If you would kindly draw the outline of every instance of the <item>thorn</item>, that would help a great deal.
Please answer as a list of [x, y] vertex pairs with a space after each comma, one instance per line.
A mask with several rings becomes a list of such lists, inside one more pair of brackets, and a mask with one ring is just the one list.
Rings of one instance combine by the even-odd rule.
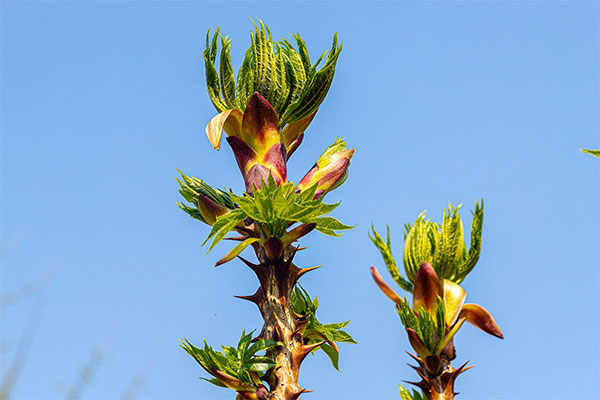
[[285, 399], [288, 400], [296, 400], [304, 393], [312, 392], [312, 391], [305, 389], [301, 389], [297, 391], [296, 390], [291, 388], [292, 387], [287, 387], [285, 391]]
[[240, 256], [237, 257], [249, 267], [253, 270], [256, 270], [259, 266], [259, 264], [254, 264]]
[[472, 368], [476, 366], [475, 365], [471, 365], [467, 367], [465, 366], [470, 362], [468, 361], [466, 362], [453, 372], [454, 373], [455, 373], [457, 377], [459, 374], [463, 373]]
[[261, 286], [265, 286], [266, 282], [263, 282], [265, 281], [267, 272], [265, 267], [261, 264], [254, 264], [240, 256], [237, 257], [243, 262], [255, 273], [261, 284]]
[[417, 369], [416, 371], [419, 376], [424, 380], [425, 380], [426, 382], [427, 378], [420, 369]]
[[415, 382], [409, 381], [404, 380], [405, 383], [419, 387], [424, 393], [428, 393], [429, 389], [430, 389], [429, 386], [426, 381]]
[[261, 306], [261, 301], [263, 297], [261, 289], [261, 287], [259, 287], [255, 293], [251, 295], [246, 296], [242, 296], [234, 295], [235, 298], [237, 298], [249, 301], [255, 303], [259, 308], [260, 310]]
[[294, 247], [290, 245], [288, 248], [289, 249], [288, 252], [289, 252], [286, 259], [286, 262], [291, 263], [296, 253], [299, 250], [300, 246]]
[[420, 367], [414, 366], [412, 365], [407, 363], [406, 365], [410, 367], [415, 370], [418, 370], [419, 368]]
[[305, 274], [309, 272], [322, 267], [322, 265], [319, 265], [317, 266], [305, 268], [302, 268], [298, 271], [296, 280], [297, 279], [298, 279]]
[[318, 342], [311, 345], [304, 345], [302, 346], [303, 350], [307, 352], [307, 354], [309, 353], [316, 348], [326, 343], [327, 342], [323, 340], [323, 341]]
[[416, 361], [417, 361], [420, 366], [422, 367], [424, 366], [424, 362], [418, 357], [407, 351], [406, 352], [407, 354]]
[[292, 358], [293, 356], [293, 361], [299, 366], [305, 358], [311, 351], [327, 342], [325, 341], [321, 341], [310, 345], [300, 345], [294, 352], [293, 350]]

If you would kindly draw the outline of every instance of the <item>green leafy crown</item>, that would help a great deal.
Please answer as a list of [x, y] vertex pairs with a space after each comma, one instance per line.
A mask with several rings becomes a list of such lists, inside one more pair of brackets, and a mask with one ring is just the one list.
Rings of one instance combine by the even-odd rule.
[[345, 225], [333, 217], [323, 216], [334, 210], [340, 203], [328, 204], [323, 202], [323, 197], [314, 200], [316, 184], [306, 190], [298, 193], [295, 189], [294, 185], [291, 181], [277, 186], [272, 176], [269, 174], [268, 181], [259, 189], [255, 189], [253, 195], [246, 194], [241, 197], [230, 192], [229, 197], [237, 204], [236, 208], [229, 213], [218, 218], [207, 238], [205, 243], [214, 237], [210, 250], [231, 231], [243, 226], [246, 219], [250, 218], [255, 222], [265, 238], [273, 236], [285, 239], [286, 230], [295, 223], [307, 224], [315, 222], [317, 231], [330, 236], [342, 236], [335, 231], [351, 229], [353, 226]]
[[483, 219], [483, 200], [476, 202], [472, 223], [470, 248], [467, 250], [464, 238], [463, 224], [458, 211], [460, 206], [455, 207], [450, 204], [448, 209], [444, 210], [442, 224], [426, 220], [424, 212], [420, 214], [413, 225], [405, 224], [403, 261], [406, 278], [402, 277], [392, 254], [389, 228], [388, 226], [386, 241], [381, 237], [373, 226], [371, 239], [382, 255], [385, 263], [391, 275], [401, 288], [411, 292], [416, 274], [423, 262], [431, 264], [441, 280], [447, 279], [456, 283], [462, 282], [475, 266], [480, 257]]
[[[251, 33], [251, 45], [246, 53], [237, 75], [237, 83], [234, 74], [230, 53], [231, 40], [219, 34], [218, 27], [211, 39], [209, 30], [206, 40], [206, 48], [203, 54], [205, 62], [207, 87], [211, 101], [219, 113], [228, 109], [236, 109], [243, 112], [250, 96], [255, 92], [261, 93], [275, 109], [282, 125], [301, 120], [316, 111], [326, 96], [332, 82], [338, 57], [342, 49], [342, 45], [337, 43], [337, 35], [334, 35], [331, 49], [327, 51], [312, 65], [305, 42], [298, 34], [293, 36], [296, 43], [297, 49], [286, 39], [274, 43], [268, 27], [259, 20], [259, 26], [254, 22], [255, 31]], [[218, 71], [215, 62], [217, 57], [219, 36], [221, 40], [221, 48]], [[317, 70], [318, 65], [325, 58], [324, 66]]]

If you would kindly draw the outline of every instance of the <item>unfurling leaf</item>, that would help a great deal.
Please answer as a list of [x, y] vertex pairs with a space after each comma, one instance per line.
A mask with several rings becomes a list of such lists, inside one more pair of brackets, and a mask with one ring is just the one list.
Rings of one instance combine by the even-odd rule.
[[218, 261], [217, 260], [216, 267], [232, 260], [240, 254], [245, 248], [254, 243], [262, 241], [258, 238], [248, 238], [243, 241], [237, 245]]
[[407, 291], [412, 292], [412, 283], [403, 278], [400, 273], [394, 258], [392, 254], [390, 238], [389, 225], [387, 228], [387, 239], [385, 242], [372, 225], [372, 229], [373, 237], [369, 233], [369, 237], [373, 243], [379, 250], [383, 258], [387, 268], [394, 281], [402, 288]]
[[334, 36], [332, 45], [322, 68], [317, 70], [320, 59], [313, 66], [310, 62], [306, 45], [299, 36], [295, 36], [297, 50], [288, 40], [274, 41], [268, 27], [261, 21], [254, 25], [254, 30], [251, 34], [251, 44], [239, 69], [236, 83], [230, 55], [231, 41], [226, 37], [221, 37], [221, 55], [219, 61], [219, 72], [215, 66], [218, 50], [217, 38], [220, 34], [218, 28], [211, 40], [209, 31], [207, 36], [204, 54], [207, 87], [210, 99], [219, 113], [229, 109], [236, 109], [242, 112], [252, 93], [258, 92], [273, 106], [281, 120], [281, 125], [290, 124], [305, 120], [314, 114], [324, 100], [332, 83], [335, 72], [335, 68], [342, 46], [337, 44], [337, 36]]

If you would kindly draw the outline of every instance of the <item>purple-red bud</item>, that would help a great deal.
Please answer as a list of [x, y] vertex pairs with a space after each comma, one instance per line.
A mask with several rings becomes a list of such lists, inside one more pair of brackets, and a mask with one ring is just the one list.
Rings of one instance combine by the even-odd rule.
[[413, 309], [416, 310], [423, 308], [427, 309], [432, 314], [439, 303], [439, 299], [442, 295], [441, 286], [437, 275], [432, 266], [428, 263], [424, 262], [419, 269], [415, 277], [413, 292]]
[[311, 169], [302, 179], [297, 186], [297, 190], [301, 191], [316, 184], [318, 193], [315, 194], [315, 198], [340, 186], [344, 182], [347, 177], [347, 171], [352, 157], [356, 149], [346, 150], [344, 141], [339, 140], [328, 148]]
[[211, 225], [211, 226], [215, 224], [217, 217], [223, 215], [228, 214], [231, 210], [216, 203], [208, 197], [199, 193], [198, 200], [198, 209], [203, 218], [207, 224]]

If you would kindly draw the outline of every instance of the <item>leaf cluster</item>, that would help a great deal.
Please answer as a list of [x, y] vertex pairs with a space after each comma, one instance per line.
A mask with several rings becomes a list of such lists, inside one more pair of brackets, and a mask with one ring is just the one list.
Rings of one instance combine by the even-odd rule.
[[194, 177], [190, 177], [178, 170], [182, 177], [182, 180], [176, 178], [180, 186], [179, 191], [183, 198], [187, 201], [193, 204], [195, 208], [189, 206], [183, 203], [177, 203], [178, 206], [185, 212], [192, 217], [206, 223], [198, 209], [198, 198], [200, 194], [206, 196], [216, 203], [222, 206], [230, 209], [234, 209], [235, 205], [231, 197], [230, 193], [211, 187], [203, 181]]
[[483, 198], [480, 203], [476, 202], [475, 210], [471, 212], [473, 217], [472, 223], [470, 247], [468, 251], [464, 239], [463, 223], [458, 212], [460, 206], [455, 207], [450, 204], [448, 209], [444, 210], [442, 224], [425, 219], [425, 213], [420, 214], [414, 224], [405, 224], [403, 261], [406, 278], [402, 277], [392, 254], [389, 230], [385, 242], [373, 227], [373, 234], [370, 238], [382, 255], [389, 272], [400, 287], [411, 292], [415, 277], [422, 263], [427, 262], [434, 268], [440, 280], [447, 279], [456, 283], [462, 282], [475, 266], [480, 256], [483, 221]]
[[411, 309], [406, 300], [397, 306], [397, 311], [405, 328], [414, 330], [423, 344], [432, 354], [436, 354], [441, 348], [444, 343], [446, 329], [446, 325], [444, 317], [445, 307], [441, 297], [433, 315], [424, 308], [416, 310]]
[[349, 320], [344, 322], [324, 324], [320, 323], [316, 317], [316, 313], [318, 306], [318, 298], [311, 299], [306, 290], [297, 284], [290, 297], [291, 309], [296, 313], [306, 316], [306, 325], [304, 329], [303, 336], [308, 345], [324, 341], [326, 342], [313, 351], [320, 349], [328, 356], [333, 366], [339, 371], [339, 353], [337, 347], [336, 342], [357, 343], [346, 331], [342, 330], [349, 324]]
[[[259, 92], [276, 110], [281, 125], [298, 121], [312, 114], [324, 100], [334, 77], [335, 67], [343, 45], [337, 45], [337, 35], [334, 35], [331, 49], [323, 53], [319, 59], [312, 65], [306, 44], [300, 35], [294, 35], [296, 48], [286, 39], [274, 43], [269, 29], [261, 20], [258, 25], [254, 23], [254, 30], [251, 34], [251, 46], [246, 52], [238, 73], [236, 82], [230, 54], [231, 40], [219, 34], [218, 27], [211, 39], [209, 30], [206, 39], [206, 48], [203, 54], [205, 62], [207, 87], [212, 103], [219, 112], [229, 109], [237, 109], [243, 112], [250, 96], [255, 92]], [[221, 48], [218, 72], [215, 64], [218, 52], [218, 40], [220, 36]], [[324, 65], [317, 70], [318, 66], [325, 57]]]
[[246, 334], [244, 330], [236, 348], [228, 346], [222, 346], [223, 352], [215, 351], [204, 340], [204, 348], [199, 348], [193, 345], [186, 339], [179, 345], [198, 362], [206, 372], [207, 372], [216, 378], [210, 379], [201, 378], [221, 387], [228, 387], [219, 378], [215, 371], [219, 371], [227, 374], [242, 383], [254, 387], [260, 384], [263, 373], [277, 365], [269, 357], [263, 356], [257, 356], [256, 354], [274, 347], [282, 345], [282, 343], [268, 340], [258, 340], [252, 344], [252, 333]]
[[324, 216], [335, 209], [340, 203], [331, 204], [323, 203], [323, 197], [314, 200], [316, 185], [298, 193], [291, 181], [277, 186], [271, 174], [267, 182], [263, 182], [261, 189], [255, 188], [252, 196], [247, 194], [240, 196], [230, 193], [231, 199], [239, 206], [228, 214], [219, 217], [208, 236], [205, 243], [214, 237], [210, 250], [231, 231], [243, 221], [249, 218], [255, 222], [263, 237], [267, 238], [273, 236], [281, 238], [289, 227], [295, 223], [315, 223], [317, 231], [330, 236], [342, 236], [335, 231], [351, 229], [353, 226], [346, 225], [332, 217]]

